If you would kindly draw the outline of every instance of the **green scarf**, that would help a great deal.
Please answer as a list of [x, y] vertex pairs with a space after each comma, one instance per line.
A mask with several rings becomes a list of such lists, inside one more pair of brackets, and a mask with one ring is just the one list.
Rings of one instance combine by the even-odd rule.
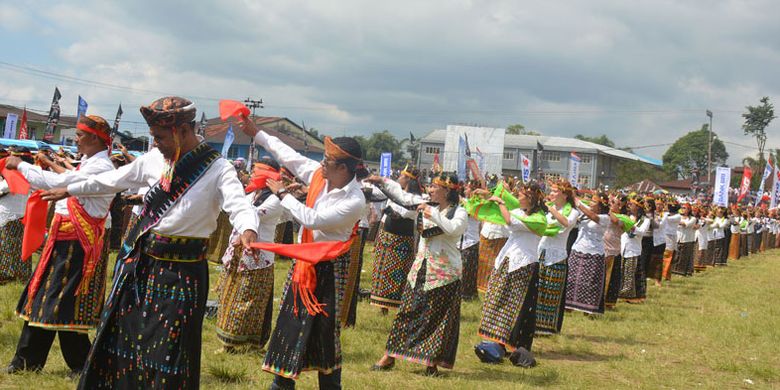
[[543, 236], [548, 227], [547, 222], [547, 218], [545, 214], [540, 211], [531, 214], [526, 216], [521, 216], [521, 212], [519, 210], [517, 211], [510, 212], [510, 215], [515, 218], [522, 222], [526, 227], [534, 233], [539, 236]]
[[623, 214], [615, 214], [615, 215], [619, 220], [623, 222], [623, 224], [622, 228], [625, 233], [627, 233], [635, 226], [636, 222], [632, 220], [631, 220], [630, 216]]
[[[463, 202], [462, 205], [468, 214], [479, 220], [500, 225], [507, 225], [502, 215], [498, 204], [478, 196], [473, 196]], [[493, 195], [502, 199], [505, 203], [507, 210], [513, 210], [519, 208], [519, 201], [513, 196], [509, 190], [505, 189], [502, 182], [493, 190]]]
[[748, 225], [748, 221], [746, 220], [744, 220], [740, 222], [740, 229], [745, 231]]
[[[553, 223], [548, 225], [544, 233], [544, 236], [554, 237], [564, 228], [556, 219]], [[561, 211], [561, 213], [563, 216], [568, 218], [571, 213], [572, 209], [572, 205], [567, 202]], [[548, 207], [549, 208], [555, 207], [554, 204], [549, 204]]]

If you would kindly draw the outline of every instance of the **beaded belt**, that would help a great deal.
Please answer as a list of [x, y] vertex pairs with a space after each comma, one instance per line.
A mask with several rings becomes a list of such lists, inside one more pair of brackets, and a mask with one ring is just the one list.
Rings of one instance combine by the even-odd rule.
[[143, 239], [142, 249], [142, 253], [158, 260], [180, 262], [197, 262], [205, 259], [208, 246], [208, 238], [197, 238], [177, 236], [172, 236], [151, 232]]

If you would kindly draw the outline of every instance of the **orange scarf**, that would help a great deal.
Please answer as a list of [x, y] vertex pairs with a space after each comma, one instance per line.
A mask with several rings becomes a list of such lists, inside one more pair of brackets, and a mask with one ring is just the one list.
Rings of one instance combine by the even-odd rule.
[[[356, 233], [358, 224], [356, 224], [350, 237], [347, 241], [334, 241], [314, 242], [312, 230], [304, 227], [302, 232], [300, 244], [252, 243], [251, 248], [265, 250], [282, 255], [291, 257], [296, 259], [293, 271], [291, 287], [294, 295], [294, 313], [298, 314], [297, 299], [299, 295], [310, 316], [321, 314], [328, 316], [323, 309], [323, 305], [318, 302], [314, 292], [317, 284], [315, 265], [321, 262], [333, 260], [349, 251]], [[318, 169], [313, 175], [306, 200], [306, 206], [312, 209], [320, 193], [325, 189], [326, 182], [322, 173], [322, 169]]]
[[[26, 206], [25, 214], [21, 222], [25, 227], [23, 235], [22, 252], [22, 260], [27, 261], [38, 248], [43, 244], [46, 231], [46, 216], [48, 208], [48, 202], [41, 198], [42, 190], [36, 190], [29, 197]], [[6, 157], [0, 160], [0, 172], [5, 179], [9, 187], [10, 193], [23, 195], [28, 193], [30, 189], [30, 184], [22, 174], [17, 170], [10, 170], [5, 168], [6, 162]]]

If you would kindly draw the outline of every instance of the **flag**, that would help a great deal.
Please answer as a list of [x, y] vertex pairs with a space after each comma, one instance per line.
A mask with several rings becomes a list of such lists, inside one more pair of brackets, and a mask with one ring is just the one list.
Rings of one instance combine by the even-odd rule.
[[750, 183], [752, 176], [752, 172], [749, 166], [744, 166], [743, 176], [740, 187], [739, 195], [737, 199], [738, 203], [742, 201], [749, 193]]
[[410, 143], [413, 144], [415, 143], [416, 139], [412, 133], [410, 131]]
[[728, 197], [730, 178], [730, 171], [731, 171], [729, 167], [717, 167], [714, 187], [713, 198], [713, 204], [724, 207], [728, 207], [728, 203], [729, 201]]
[[581, 160], [579, 156], [577, 156], [575, 152], [571, 152], [569, 162], [569, 181], [572, 186], [578, 189], [580, 188], [578, 177], [579, 177], [579, 173]]
[[224, 158], [227, 158], [229, 150], [235, 138], [235, 135], [232, 126], [232, 124], [229, 124], [226, 134], [222, 149], [221, 154]]
[[765, 167], [761, 180], [757, 195], [754, 205], [754, 207], [758, 205], [761, 201], [763, 197], [765, 182], [768, 177], [771, 176], [773, 168], [771, 159], [769, 159]]
[[466, 161], [467, 157], [466, 152], [467, 148], [466, 146], [466, 142], [463, 136], [459, 136], [457, 168], [457, 174], [459, 182], [465, 182], [467, 174], [466, 171]]
[[117, 133], [118, 133], [119, 125], [123, 112], [122, 107], [120, 102], [117, 112], [115, 119], [115, 120], [111, 133], [111, 139], [113, 140]]
[[380, 154], [380, 176], [385, 177], [391, 177], [391, 164], [392, 154], [387, 152]]
[[544, 148], [542, 144], [537, 140], [536, 145], [537, 143], [537, 151], [541, 151], [540, 152], [544, 150]]
[[780, 204], [780, 164], [775, 163], [774, 184], [772, 194], [770, 201], [770, 208], [774, 208]]
[[27, 139], [28, 137], [27, 119], [26, 106], [24, 109], [19, 128], [18, 139]]
[[50, 109], [44, 134], [44, 140], [49, 141], [53, 139], [60, 116], [60, 110], [59, 101], [62, 96], [60, 92], [56, 86], [55, 89]]
[[531, 173], [531, 166], [530, 161], [525, 155], [521, 154], [520, 154], [522, 179], [524, 183], [528, 183], [530, 181]]
[[485, 173], [485, 161], [483, 152], [477, 146], [476, 151], [477, 149], [476, 157], [477, 165], [480, 171], [480, 172]]
[[435, 153], [433, 159], [432, 168], [431, 168], [434, 173], [440, 173], [442, 170], [442, 166], [441, 168], [439, 157], [439, 153]]
[[16, 134], [16, 127], [18, 119], [18, 115], [13, 113], [8, 113], [6, 118], [3, 136], [3, 138], [11, 139], [15, 138]]
[[464, 134], [465, 140], [465, 154], [467, 158], [471, 158], [472, 156], [471, 150], [469, 145], [468, 136], [467, 134]]
[[207, 119], [204, 111], [202, 114], [198, 128], [197, 135], [199, 135], [205, 138], [206, 134], [205, 135], [206, 131]]
[[78, 98], [77, 121], [81, 116], [86, 114], [88, 106], [88, 104], [85, 99], [83, 99], [79, 94]]

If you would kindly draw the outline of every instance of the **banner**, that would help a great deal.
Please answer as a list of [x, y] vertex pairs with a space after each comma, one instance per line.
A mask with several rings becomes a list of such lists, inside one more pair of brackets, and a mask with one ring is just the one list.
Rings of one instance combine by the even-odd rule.
[[485, 160], [484, 155], [480, 149], [481, 148], [477, 147], [476, 160], [478, 168], [481, 173], [485, 173]]
[[435, 173], [439, 173], [443, 170], [442, 169], [439, 158], [439, 154], [435, 153], [433, 158], [432, 167], [432, 171]]
[[774, 208], [780, 205], [780, 165], [776, 162], [775, 166], [774, 181], [772, 196], [770, 202], [770, 208]]
[[462, 135], [459, 139], [458, 149], [457, 172], [457, 177], [460, 182], [465, 182], [467, 177], [466, 166], [467, 151], [466, 142]]
[[78, 102], [77, 121], [79, 120], [82, 115], [86, 115], [87, 110], [88, 106], [88, 104], [79, 94], [78, 98]]
[[742, 181], [741, 182], [739, 193], [737, 200], [738, 203], [742, 201], [749, 193], [750, 183], [752, 176], [752, 172], [749, 166], [745, 166], [744, 168]]
[[730, 175], [731, 169], [728, 167], [717, 167], [713, 192], [713, 204], [723, 207], [728, 207], [728, 200], [730, 179]]
[[221, 154], [224, 158], [227, 158], [229, 150], [235, 138], [235, 135], [232, 126], [232, 122], [229, 126], [225, 136], [225, 140], [224, 140], [222, 149]]
[[754, 204], [754, 207], [758, 206], [761, 201], [763, 197], [766, 178], [767, 179], [772, 173], [773, 168], [771, 158], [767, 163], [761, 179], [760, 184]]
[[18, 139], [26, 139], [28, 138], [27, 117], [26, 108], [25, 106], [20, 124], [19, 129]]
[[380, 176], [385, 177], [389, 177], [392, 175], [391, 162], [392, 158], [392, 154], [388, 152], [384, 152], [386, 153], [381, 153], [380, 158]]
[[49, 113], [43, 139], [47, 141], [52, 141], [60, 116], [60, 110], [59, 101], [61, 97], [61, 94], [57, 87], [55, 87], [55, 91], [53, 97]]
[[16, 129], [18, 118], [18, 114], [8, 113], [6, 118], [4, 131], [3, 138], [13, 139], [16, 135]]
[[578, 189], [580, 187], [578, 178], [580, 169], [581, 159], [575, 152], [571, 152], [569, 162], [569, 178], [570, 184], [574, 187]]
[[521, 166], [522, 178], [524, 183], [528, 183], [530, 179], [531, 175], [531, 165], [530, 161], [525, 155], [521, 154], [520, 155]]
[[120, 120], [123, 113], [122, 107], [120, 102], [117, 112], [115, 119], [115, 120], [111, 133], [111, 139], [113, 140], [117, 133], [118, 133]]

